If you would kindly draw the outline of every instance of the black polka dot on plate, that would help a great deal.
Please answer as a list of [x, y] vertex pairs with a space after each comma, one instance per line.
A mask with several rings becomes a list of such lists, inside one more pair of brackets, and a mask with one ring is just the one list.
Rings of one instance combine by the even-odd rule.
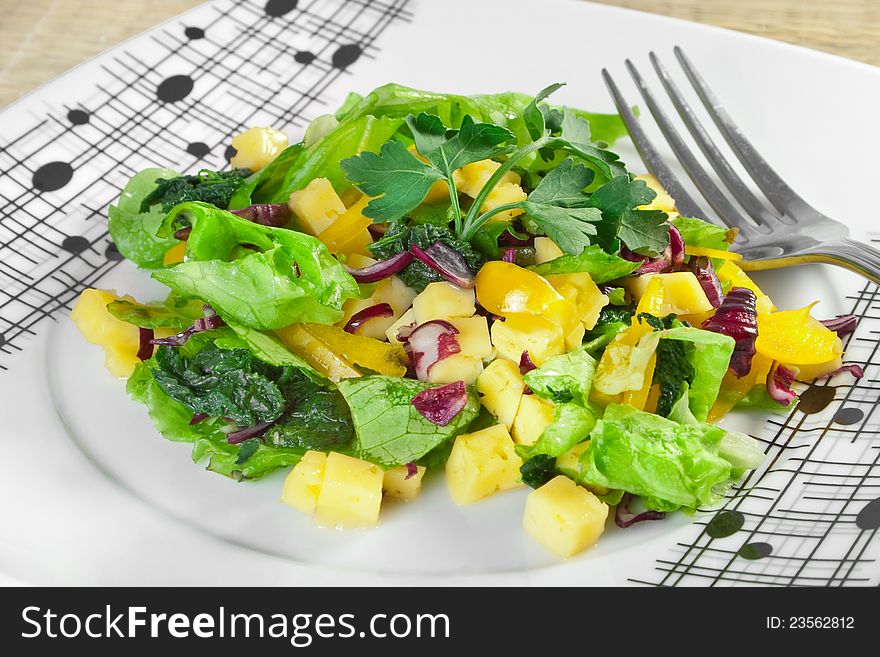
[[712, 538], [723, 538], [734, 534], [741, 529], [744, 524], [744, 515], [738, 511], [722, 510], [715, 515], [708, 523], [705, 530], [706, 534]]
[[170, 103], [179, 101], [187, 97], [192, 90], [194, 85], [193, 79], [187, 75], [174, 75], [162, 81], [157, 88], [157, 96], [160, 101]]
[[188, 145], [186, 149], [188, 153], [198, 158], [202, 158], [206, 156], [210, 151], [210, 147], [206, 144], [202, 142], [193, 142]]
[[280, 17], [288, 13], [296, 8], [298, 4], [298, 0], [268, 0], [265, 6], [265, 13], [271, 17]]
[[191, 40], [196, 40], [201, 39], [205, 37], [205, 32], [203, 29], [196, 27], [186, 27], [184, 31], [184, 35]]
[[79, 109], [73, 109], [68, 112], [67, 117], [68, 121], [73, 125], [83, 125], [89, 123], [90, 117], [89, 113], [83, 110]]
[[76, 255], [82, 253], [90, 247], [90, 243], [88, 239], [82, 236], [67, 236], [62, 242], [61, 246], [64, 250]]
[[304, 64], [309, 64], [315, 60], [317, 56], [313, 53], [308, 51], [298, 51], [294, 56], [294, 60], [299, 63]]
[[866, 504], [858, 514], [856, 518], [856, 525], [859, 529], [866, 530], [877, 530], [880, 526], [880, 496]]
[[237, 149], [230, 145], [225, 148], [224, 156], [227, 161], [231, 161], [231, 160], [237, 153]]
[[33, 187], [40, 191], [48, 192], [57, 190], [65, 186], [71, 179], [73, 175], [73, 169], [70, 164], [65, 162], [55, 161], [46, 164], [40, 167], [34, 172], [32, 181]]
[[861, 409], [854, 407], [846, 407], [838, 410], [833, 417], [833, 421], [839, 424], [846, 425], [852, 425], [861, 421], [864, 417], [864, 413]]
[[750, 560], [756, 560], [764, 558], [773, 553], [773, 547], [769, 544], [765, 542], [752, 542], [742, 546], [738, 552], [738, 555], [743, 558]]
[[114, 242], [110, 241], [106, 246], [104, 254], [108, 261], [120, 261], [124, 259]]
[[362, 50], [360, 46], [356, 44], [347, 44], [342, 46], [334, 52], [331, 61], [334, 67], [342, 69], [347, 67], [354, 63], [359, 58], [362, 53]]

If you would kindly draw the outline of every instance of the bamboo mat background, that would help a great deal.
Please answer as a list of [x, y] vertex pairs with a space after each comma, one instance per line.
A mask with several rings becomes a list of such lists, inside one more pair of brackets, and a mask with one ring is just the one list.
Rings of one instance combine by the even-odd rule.
[[[198, 4], [202, 0], [152, 0], [145, 2], [105, 0], [0, 0], [0, 108], [75, 65], [112, 46]], [[880, 66], [880, 0], [600, 0], [605, 3], [706, 23], [798, 44]]]

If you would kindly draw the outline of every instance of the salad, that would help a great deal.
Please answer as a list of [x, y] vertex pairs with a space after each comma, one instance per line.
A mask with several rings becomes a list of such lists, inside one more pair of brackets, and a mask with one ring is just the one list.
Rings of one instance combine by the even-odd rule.
[[464, 506], [509, 489], [529, 486], [522, 522], [526, 531], [563, 558], [596, 544], [611, 514], [620, 527], [717, 504], [746, 471], [762, 464], [763, 451], [753, 438], [716, 425], [731, 409], [790, 409], [798, 400], [793, 384], [847, 371], [861, 377], [859, 366], [843, 364], [841, 338], [856, 326], [850, 315], [818, 322], [807, 308], [779, 310], [743, 270], [732, 246], [737, 232], [676, 212], [674, 201], [652, 176], [632, 174], [608, 147], [626, 134], [620, 117], [555, 106], [546, 100], [559, 83], [532, 97], [517, 93], [471, 96], [433, 93], [390, 84], [363, 96], [351, 94], [337, 113], [315, 118], [298, 144], [272, 128], [252, 128], [234, 138], [230, 170], [189, 173], [155, 168], [136, 173], [109, 212], [109, 230], [120, 253], [169, 289], [167, 299], [146, 303], [112, 290], [85, 289], [70, 316], [87, 340], [103, 347], [109, 372], [127, 379], [128, 396], [144, 405], [161, 435], [192, 444], [192, 460], [238, 481], [286, 470], [281, 500], [326, 527], [365, 527], [377, 524], [384, 499], [415, 500], [427, 471], [443, 472], [453, 502]]

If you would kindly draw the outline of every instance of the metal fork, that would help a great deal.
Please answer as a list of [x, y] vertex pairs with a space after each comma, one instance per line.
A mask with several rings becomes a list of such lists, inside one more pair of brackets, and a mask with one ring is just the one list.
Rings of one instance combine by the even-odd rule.
[[[739, 229], [735, 248], [743, 255], [742, 268], [749, 270], [773, 269], [799, 264], [819, 262], [842, 266], [880, 284], [880, 251], [850, 238], [848, 227], [815, 209], [789, 187], [757, 151], [730, 117], [684, 52], [676, 45], [674, 53], [705, 108], [731, 149], [775, 211], [769, 210], [744, 182], [715, 144], [656, 55], [651, 51], [650, 60], [679, 115], [705, 157], [742, 210], [733, 204], [688, 147], [632, 62], [626, 59], [626, 65], [648, 108], [679, 161], [707, 202], [726, 226]], [[656, 176], [675, 201], [681, 215], [704, 218], [708, 216], [687, 192], [647, 137], [608, 71], [603, 68], [602, 75], [635, 145], [648, 170]]]

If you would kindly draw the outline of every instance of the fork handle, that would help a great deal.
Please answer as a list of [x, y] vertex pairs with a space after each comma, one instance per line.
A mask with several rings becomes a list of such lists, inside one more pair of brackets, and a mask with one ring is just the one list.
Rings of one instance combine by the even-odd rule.
[[824, 243], [815, 247], [808, 252], [807, 261], [820, 262], [841, 266], [861, 275], [880, 285], [880, 251], [864, 243], [848, 238], [844, 238], [836, 241]]

